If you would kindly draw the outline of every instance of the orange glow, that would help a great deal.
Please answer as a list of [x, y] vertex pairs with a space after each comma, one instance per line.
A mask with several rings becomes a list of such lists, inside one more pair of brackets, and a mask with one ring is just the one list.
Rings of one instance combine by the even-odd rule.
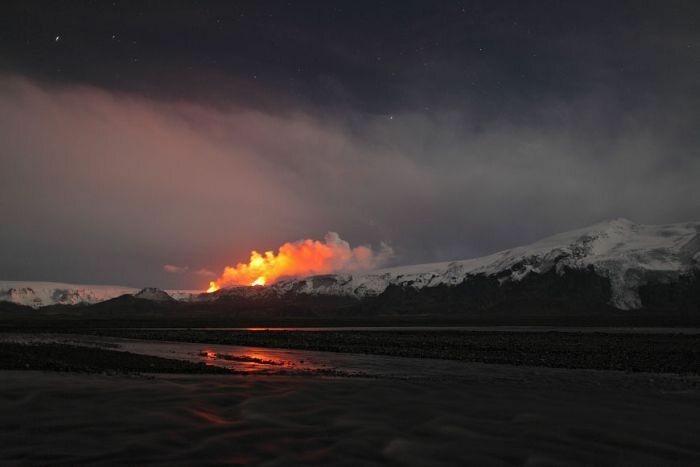
[[264, 286], [266, 282], [266, 280], [264, 276], [261, 276], [251, 283], [251, 286]]
[[207, 292], [214, 292], [224, 287], [241, 286], [258, 286], [269, 285], [281, 278], [289, 278], [343, 271], [354, 271], [374, 268], [392, 256], [392, 249], [383, 244], [380, 253], [375, 253], [370, 247], [362, 246], [352, 248], [334, 232], [329, 232], [323, 241], [308, 239], [282, 245], [276, 254], [272, 251], [267, 251], [262, 254], [257, 251], [252, 251], [248, 263], [239, 263], [235, 266], [227, 266], [220, 277], [215, 281], [210, 282]]

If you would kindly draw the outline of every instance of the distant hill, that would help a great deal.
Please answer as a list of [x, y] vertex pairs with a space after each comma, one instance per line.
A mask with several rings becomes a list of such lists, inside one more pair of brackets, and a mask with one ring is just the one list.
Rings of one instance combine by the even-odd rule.
[[700, 223], [657, 225], [640, 225], [625, 219], [615, 219], [588, 227], [552, 236], [529, 245], [506, 250], [483, 257], [460, 261], [426, 264], [386, 269], [362, 274], [338, 274], [282, 280], [269, 287], [241, 287], [226, 289], [200, 297], [207, 300], [242, 299], [250, 301], [283, 297], [287, 300], [303, 296], [345, 297], [373, 303], [375, 308], [427, 310], [438, 307], [459, 310], [473, 310], [504, 307], [611, 307], [619, 310], [679, 308], [695, 308], [699, 302], [698, 276], [700, 272]]
[[407, 266], [353, 274], [334, 274], [281, 280], [269, 286], [225, 288], [211, 294], [163, 290], [151, 288], [139, 290], [120, 287], [21, 282], [0, 282], [0, 300], [36, 308], [47, 307], [44, 313], [99, 316], [101, 312], [113, 316], [138, 317], [140, 312], [150, 316], [214, 316], [331, 317], [433, 315], [460, 316], [478, 316], [491, 313], [530, 314], [568, 314], [605, 313], [636, 310], [700, 314], [700, 222], [663, 225], [642, 225], [623, 219], [614, 219], [588, 227], [552, 236], [531, 244], [468, 260]]

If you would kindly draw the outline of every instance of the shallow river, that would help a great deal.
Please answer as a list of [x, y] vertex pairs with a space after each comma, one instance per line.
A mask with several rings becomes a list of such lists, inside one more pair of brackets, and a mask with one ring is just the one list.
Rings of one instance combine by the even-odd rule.
[[341, 376], [361, 376], [395, 378], [452, 378], [464, 374], [466, 366], [464, 362], [457, 361], [398, 357], [374, 355], [241, 346], [142, 340], [95, 336], [55, 334], [8, 334], [0, 333], [0, 342], [43, 343], [58, 343], [103, 348], [161, 357], [202, 363], [219, 366], [251, 374], [303, 374], [315, 374]]
[[218, 376], [116, 376], [0, 371], [0, 465], [88, 464], [105, 465], [263, 465], [286, 466], [309, 465], [401, 465], [412, 466], [489, 465], [700, 465], [700, 381], [695, 377], [507, 366], [378, 356], [72, 336], [3, 335], [4, 340], [72, 343], [210, 363], [248, 372], [244, 375]]

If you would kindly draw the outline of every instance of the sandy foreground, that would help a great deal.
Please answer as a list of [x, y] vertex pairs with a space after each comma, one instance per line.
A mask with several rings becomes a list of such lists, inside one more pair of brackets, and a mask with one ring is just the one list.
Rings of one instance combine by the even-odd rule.
[[0, 465], [86, 464], [237, 465], [413, 465], [700, 465], [700, 392], [693, 378], [585, 370], [570, 370], [463, 363], [463, 372], [448, 378], [399, 379], [260, 375], [115, 376], [27, 371], [0, 371]]

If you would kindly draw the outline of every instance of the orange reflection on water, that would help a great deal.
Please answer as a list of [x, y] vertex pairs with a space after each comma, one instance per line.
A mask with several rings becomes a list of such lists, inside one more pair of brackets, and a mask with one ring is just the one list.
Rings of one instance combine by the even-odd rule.
[[[200, 350], [199, 355], [208, 361], [204, 362], [208, 365], [218, 365], [245, 371], [246, 368], [255, 369], [262, 365], [266, 367], [279, 367], [293, 365], [289, 362], [284, 361], [273, 355], [262, 350], [258, 351], [252, 351], [248, 350], [240, 354], [232, 353], [220, 353], [210, 350]], [[229, 362], [227, 365], [225, 362]]]

